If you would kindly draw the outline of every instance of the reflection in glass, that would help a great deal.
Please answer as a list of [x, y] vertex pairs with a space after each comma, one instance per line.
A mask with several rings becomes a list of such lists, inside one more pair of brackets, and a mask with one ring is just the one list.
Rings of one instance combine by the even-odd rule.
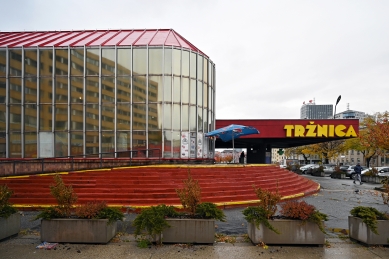
[[[117, 132], [117, 150], [118, 152], [122, 151], [126, 151], [131, 149], [130, 142], [131, 133], [128, 131], [121, 131]], [[120, 154], [119, 155], [120, 157]]]
[[130, 104], [122, 104], [118, 103], [117, 106], [117, 126], [117, 130], [130, 130], [131, 116]]
[[189, 86], [189, 82], [190, 82], [188, 78], [182, 78], [182, 85], [181, 89], [182, 93], [182, 103], [188, 104], [189, 102], [189, 91], [190, 87]]
[[98, 103], [99, 101], [99, 78], [97, 77], [87, 77], [86, 80], [86, 103]]
[[142, 76], [137, 76], [133, 77], [133, 102], [141, 102], [145, 103], [146, 101], [146, 77]]
[[173, 77], [173, 101], [174, 103], [178, 103], [181, 102], [181, 93], [180, 78], [178, 77]]
[[149, 157], [158, 156], [159, 152], [162, 151], [162, 130], [157, 130], [159, 131], [150, 131], [148, 132], [149, 146], [148, 148], [151, 149], [158, 149], [161, 151], [152, 151], [149, 153]]
[[72, 104], [70, 108], [71, 108], [70, 112], [70, 116], [71, 130], [83, 130], [83, 105], [81, 104]]
[[163, 57], [163, 53], [162, 49], [158, 48], [159, 49], [149, 49], [149, 74], [154, 75], [158, 75], [162, 74]]
[[25, 132], [36, 132], [37, 130], [37, 105], [35, 104], [28, 104], [24, 105], [24, 128]]
[[81, 77], [71, 77], [71, 82], [70, 80], [71, 86], [71, 98], [70, 102], [73, 103], [83, 103], [83, 93], [84, 89], [83, 84], [83, 78]]
[[115, 113], [114, 114], [115, 108], [114, 103], [105, 103], [101, 108], [102, 112], [101, 117], [102, 130], [107, 131], [107, 130], [112, 131], [114, 131]]
[[[146, 145], [146, 131], [133, 131], [132, 138], [133, 149], [138, 150], [144, 150], [147, 148]], [[137, 155], [137, 157], [144, 157], [147, 155], [143, 152], [138, 152]]]
[[98, 131], [86, 131], [85, 135], [86, 145], [86, 149], [85, 153], [89, 155], [91, 155], [98, 156], [99, 152], [99, 135]]
[[204, 115], [203, 120], [203, 131], [206, 132], [208, 128], [208, 119], [207, 114], [208, 116], [207, 109], [203, 109], [203, 117]]
[[117, 55], [117, 65], [118, 69], [117, 70], [117, 75], [130, 75], [131, 73], [131, 49], [117, 49], [118, 54]]
[[172, 100], [172, 89], [171, 82], [172, 80], [170, 76], [165, 76], [164, 79], [164, 88], [163, 86], [164, 92], [164, 102], [171, 102]]
[[22, 157], [21, 148], [21, 141], [22, 141], [20, 132], [15, 132], [11, 131], [9, 135], [10, 141], [9, 149], [10, 152], [9, 157], [12, 158], [20, 158]]
[[133, 51], [133, 73], [136, 74], [141, 75], [145, 75], [147, 72], [147, 49], [143, 48], [134, 48]]
[[164, 65], [164, 74], [167, 75], [171, 75], [172, 73], [172, 49], [170, 48], [166, 49], [165, 48]]
[[115, 49], [109, 49], [103, 48], [102, 51], [102, 58], [101, 71], [102, 75], [114, 75], [115, 73]]
[[10, 76], [14, 76], [21, 77], [22, 75], [22, 50], [17, 50], [11, 49], [13, 50], [9, 50], [9, 74]]
[[198, 55], [197, 58], [198, 58], [197, 63], [197, 79], [199, 80], [203, 80], [203, 57], [200, 55]]
[[58, 103], [68, 103], [68, 78], [66, 77], [57, 77], [55, 80], [55, 102]]
[[55, 130], [58, 131], [67, 130], [68, 128], [68, 106], [64, 104], [59, 104], [55, 105]]
[[205, 58], [203, 58], [203, 80], [206, 84], [208, 81], [208, 60]]
[[164, 129], [172, 129], [172, 105], [170, 104], [165, 104], [164, 107], [164, 117], [163, 121]]
[[196, 80], [192, 79], [190, 81], [190, 104], [195, 105], [196, 105], [196, 98], [197, 94], [196, 93], [196, 89], [197, 85]]
[[[0, 132], [5, 132], [6, 130], [6, 105], [4, 104], [0, 104]], [[0, 141], [3, 136], [4, 135], [0, 134]], [[1, 154], [0, 156], [1, 158]]]
[[199, 106], [203, 106], [203, 83], [199, 81], [197, 83], [197, 105]]
[[182, 131], [189, 131], [189, 106], [187, 105], [183, 105], [182, 108]]
[[104, 132], [102, 133], [101, 142], [101, 152], [104, 153], [110, 153], [108, 154], [104, 154], [103, 157], [114, 157], [114, 145], [115, 147], [114, 140], [115, 140], [114, 133], [112, 132]]
[[[24, 63], [25, 68], [24, 74], [25, 72], [25, 77], [37, 77], [37, 51], [35, 50], [25, 50]], [[1, 56], [0, 59], [1, 61]]]
[[208, 85], [204, 83], [203, 86], [204, 93], [203, 96], [204, 103], [203, 101], [204, 108], [207, 108], [208, 106], [208, 101], [207, 103], [208, 97]]
[[25, 94], [24, 102], [27, 103], [37, 103], [37, 78], [35, 77], [24, 78], [24, 96]]
[[201, 131], [203, 131], [203, 116], [202, 111], [204, 110], [200, 108], [196, 109], [198, 110], [198, 129], [199, 133]]
[[39, 51], [40, 61], [40, 73], [39, 71], [40, 76], [52, 76], [53, 72], [53, 66], [52, 68], [53, 61], [52, 63], [53, 55], [53, 50], [51, 49], [42, 49]]
[[172, 156], [172, 132], [170, 131], [166, 131], [165, 129], [164, 134], [164, 148], [163, 157], [166, 158], [171, 158]]
[[113, 77], [102, 77], [101, 89], [102, 101], [104, 103], [114, 103], [115, 101], [115, 78]]
[[182, 75], [181, 74], [181, 50], [175, 49], [173, 49], [173, 75], [178, 76]]
[[25, 136], [24, 147], [24, 157], [27, 158], [37, 158], [37, 132], [27, 132], [23, 135]]
[[83, 133], [81, 132], [77, 132], [73, 131], [71, 132], [70, 133], [70, 138], [71, 144], [70, 155], [73, 156], [82, 155], [83, 153]]
[[84, 49], [71, 49], [71, 75], [74, 76], [83, 76], [84, 70]]
[[50, 78], [41, 78], [40, 81], [40, 85], [39, 89], [40, 97], [39, 103], [51, 103], [52, 101], [52, 79]]
[[117, 80], [117, 102], [130, 102], [131, 100], [131, 86], [130, 77], [118, 77]]
[[99, 49], [87, 49], [86, 66], [87, 70], [86, 71], [86, 75], [90, 76], [94, 76], [99, 75]]
[[184, 51], [186, 50], [182, 51], [182, 76], [187, 77], [189, 77], [189, 66], [190, 62], [189, 61], [189, 51]]
[[99, 105], [97, 104], [87, 104], [86, 107], [86, 111], [85, 115], [86, 119], [86, 130], [98, 131], [99, 129]]
[[190, 118], [189, 116], [190, 124], [190, 131], [196, 131], [197, 128], [196, 127], [197, 122], [196, 111], [196, 107], [194, 106], [190, 106], [189, 110], [190, 112]]
[[172, 118], [173, 126], [173, 130], [180, 130], [181, 117], [181, 113], [180, 106], [179, 104], [174, 104], [173, 107], [173, 114]]
[[146, 104], [133, 104], [133, 122], [132, 120], [134, 130], [145, 130], [146, 128]]
[[190, 77], [192, 78], [196, 78], [196, 71], [197, 55], [195, 53], [191, 52], [190, 55]]
[[63, 157], [67, 156], [68, 150], [68, 134], [65, 132], [55, 132], [55, 137], [54, 135], [55, 141], [55, 157]]
[[[0, 49], [0, 77], [5, 77], [6, 75], [6, 52], [3, 48], [1, 51]], [[1, 149], [0, 151], [0, 158], [1, 156]]]
[[161, 126], [159, 126], [159, 122], [158, 121], [159, 117], [158, 108], [158, 104], [156, 103], [152, 103], [147, 106], [149, 106], [148, 111], [149, 111], [148, 116], [148, 129], [151, 130], [161, 129]]
[[21, 105], [9, 105], [10, 116], [9, 120], [10, 124], [10, 131], [21, 131]]
[[162, 81], [163, 77], [161, 76], [150, 76], [149, 79], [149, 102], [162, 102], [163, 100], [163, 92]]
[[0, 103], [6, 103], [6, 78], [1, 78], [0, 76]]
[[40, 105], [39, 107], [40, 117], [39, 124], [39, 130], [42, 131], [52, 131], [52, 105]]
[[21, 103], [22, 101], [22, 93], [21, 78], [10, 78], [9, 81], [9, 87], [10, 95], [9, 102], [12, 103]]
[[58, 76], [68, 76], [68, 50], [66, 49], [57, 49], [55, 52], [55, 74]]
[[176, 158], [180, 158], [181, 144], [181, 136], [179, 131], [175, 131], [172, 133], [173, 145], [173, 157]]

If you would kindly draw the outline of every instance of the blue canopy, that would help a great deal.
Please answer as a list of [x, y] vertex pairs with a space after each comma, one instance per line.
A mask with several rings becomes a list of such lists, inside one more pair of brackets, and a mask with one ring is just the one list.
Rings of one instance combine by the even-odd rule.
[[260, 133], [256, 128], [249, 126], [245, 126], [241, 125], [231, 124], [231, 125], [209, 132], [204, 135], [207, 137], [216, 137], [221, 139], [222, 141], [227, 142], [245, 135], [255, 134], [259, 134]]

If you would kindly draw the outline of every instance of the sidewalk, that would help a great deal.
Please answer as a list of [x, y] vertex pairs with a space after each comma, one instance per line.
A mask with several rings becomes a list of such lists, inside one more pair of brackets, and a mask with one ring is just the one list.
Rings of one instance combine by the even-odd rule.
[[[329, 216], [329, 221], [326, 222], [326, 243], [323, 247], [311, 246], [270, 246], [266, 249], [262, 247], [253, 245], [245, 236], [246, 225], [241, 212], [242, 208], [229, 209], [225, 210], [227, 217], [227, 222], [217, 222], [218, 227], [217, 232], [228, 236], [230, 241], [235, 239], [235, 243], [216, 242], [212, 245], [192, 245], [182, 244], [154, 246], [147, 248], [138, 248], [133, 235], [133, 229], [130, 225], [136, 215], [132, 214], [127, 215], [126, 221], [118, 226], [118, 230], [121, 234], [116, 237], [106, 245], [60, 244], [53, 250], [35, 249], [41, 243], [39, 235], [39, 221], [30, 221], [37, 212], [25, 212], [22, 218], [22, 232], [16, 237], [0, 242], [0, 259], [19, 258], [37, 258], [41, 259], [50, 258], [98, 258], [113, 258], [117, 259], [126, 258], [221, 258], [225, 259], [236, 258], [323, 258], [389, 258], [389, 247], [366, 247], [349, 239], [347, 234], [348, 224], [347, 217], [351, 208], [358, 205], [375, 207], [383, 211], [388, 211], [389, 207], [383, 204], [381, 196], [374, 188], [380, 186], [376, 184], [353, 185], [352, 181], [348, 179], [332, 179], [328, 177], [319, 177], [305, 176], [321, 184], [321, 190], [318, 194], [303, 198]], [[355, 192], [358, 188], [359, 192]]]

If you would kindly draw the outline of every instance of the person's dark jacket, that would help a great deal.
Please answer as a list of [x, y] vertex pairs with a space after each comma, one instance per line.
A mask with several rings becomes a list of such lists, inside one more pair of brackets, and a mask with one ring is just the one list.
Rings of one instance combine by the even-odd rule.
[[361, 174], [362, 168], [360, 165], [356, 165], [354, 168], [354, 172], [358, 174]]

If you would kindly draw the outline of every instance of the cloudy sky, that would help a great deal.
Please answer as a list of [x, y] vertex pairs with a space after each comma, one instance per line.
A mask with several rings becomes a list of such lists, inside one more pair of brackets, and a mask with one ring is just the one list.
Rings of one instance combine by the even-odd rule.
[[111, 29], [165, 29], [172, 28], [209, 56], [216, 65], [217, 80], [216, 105], [216, 119], [298, 119], [303, 102], [314, 101], [318, 104], [335, 104], [337, 97], [342, 94], [342, 98], [337, 107], [337, 113], [349, 109], [371, 113], [389, 111], [389, 0], [321, 0], [265, 0], [234, 0], [137, 0], [68, 0], [64, 1], [48, 0], [3, 0], [1, 4], [0, 31]]

